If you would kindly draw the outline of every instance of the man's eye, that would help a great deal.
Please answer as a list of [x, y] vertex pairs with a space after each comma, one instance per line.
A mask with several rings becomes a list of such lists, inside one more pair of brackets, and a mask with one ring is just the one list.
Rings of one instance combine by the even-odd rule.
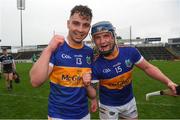
[[95, 36], [94, 39], [96, 39], [96, 40], [101, 38], [99, 36]]
[[91, 25], [89, 24], [84, 24], [84, 27], [89, 27]]
[[73, 22], [74, 25], [78, 26], [79, 24], [79, 22]]

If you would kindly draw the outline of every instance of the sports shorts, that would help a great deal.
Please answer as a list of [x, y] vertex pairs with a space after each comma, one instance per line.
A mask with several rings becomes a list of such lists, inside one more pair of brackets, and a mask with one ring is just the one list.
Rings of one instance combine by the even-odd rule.
[[134, 98], [126, 104], [125, 105], [117, 106], [110, 106], [104, 105], [100, 103], [99, 111], [99, 115], [101, 120], [106, 120], [110, 119], [117, 120], [120, 118], [129, 119], [127, 118], [131, 119], [139, 117], [138, 116], [137, 108], [135, 98]]
[[11, 69], [3, 69], [3, 73], [13, 73], [13, 70]]

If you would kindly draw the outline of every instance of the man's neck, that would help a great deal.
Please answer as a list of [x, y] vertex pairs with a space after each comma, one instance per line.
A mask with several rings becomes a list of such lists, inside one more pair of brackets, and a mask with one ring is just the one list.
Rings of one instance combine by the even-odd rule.
[[69, 37], [67, 37], [67, 42], [68, 44], [71, 48], [80, 49], [83, 47], [83, 43], [81, 42], [82, 43], [78, 43], [74, 41]]
[[104, 58], [110, 60], [114, 59], [118, 56], [119, 52], [119, 50], [117, 46], [115, 46], [113, 51], [110, 55], [106, 56], [104, 56]]

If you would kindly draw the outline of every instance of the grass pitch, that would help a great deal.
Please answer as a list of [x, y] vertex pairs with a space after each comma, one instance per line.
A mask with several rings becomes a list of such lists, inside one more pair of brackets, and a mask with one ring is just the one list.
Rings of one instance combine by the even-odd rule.
[[[13, 83], [13, 91], [7, 91], [5, 87], [5, 82], [3, 78], [0, 79], [0, 118], [3, 119], [47, 119], [47, 105], [49, 90], [49, 83], [48, 81], [39, 88], [33, 88], [30, 83], [29, 75], [29, 71], [32, 65], [32, 64], [19, 63], [17, 66], [17, 70], [21, 77], [21, 81], [19, 84]], [[134, 93], [136, 98], [138, 109], [139, 119], [179, 119], [180, 117], [180, 97], [159, 96], [151, 97], [149, 101], [145, 101], [145, 94], [151, 92], [163, 89], [166, 89], [166, 86], [162, 84], [158, 81], [152, 79], [139, 69], [135, 68], [133, 75], [134, 79], [133, 78]], [[160, 68], [163, 73], [164, 73], [175, 82], [180, 84], [180, 61], [154, 61], [151, 63]], [[98, 119], [98, 112], [91, 114], [93, 119]]]

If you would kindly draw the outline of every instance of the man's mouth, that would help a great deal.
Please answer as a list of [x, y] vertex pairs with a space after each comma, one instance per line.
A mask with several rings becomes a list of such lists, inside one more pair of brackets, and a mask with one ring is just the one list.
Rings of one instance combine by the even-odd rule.
[[104, 46], [100, 46], [100, 50], [103, 51], [107, 50], [108, 45], [102, 45]]
[[82, 38], [84, 35], [85, 34], [75, 33], [76, 37], [78, 38]]

